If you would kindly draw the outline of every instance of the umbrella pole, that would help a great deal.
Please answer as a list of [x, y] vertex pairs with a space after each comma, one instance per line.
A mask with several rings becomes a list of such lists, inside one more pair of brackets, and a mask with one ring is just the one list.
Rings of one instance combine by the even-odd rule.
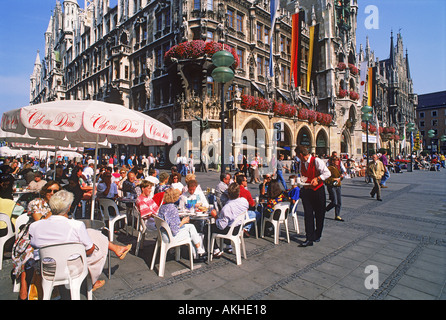
[[57, 155], [57, 150], [56, 148], [55, 153], [54, 166], [53, 179], [55, 182], [56, 178], [56, 171]]
[[91, 220], [94, 220], [94, 214], [95, 202], [96, 194], [95, 190], [96, 186], [96, 174], [97, 166], [98, 148], [98, 134], [97, 133], [96, 138], [95, 150], [94, 167], [93, 182], [93, 186], [91, 202]]

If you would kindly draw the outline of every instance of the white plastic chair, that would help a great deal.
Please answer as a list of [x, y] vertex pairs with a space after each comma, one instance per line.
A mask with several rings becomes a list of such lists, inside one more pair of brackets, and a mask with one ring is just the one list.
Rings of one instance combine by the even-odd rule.
[[[63, 285], [69, 287], [72, 300], [80, 300], [80, 292], [81, 286], [85, 278], [87, 278], [87, 299], [92, 301], [92, 285], [87, 265], [87, 260], [85, 246], [79, 243], [69, 243], [65, 244], [61, 244], [46, 246], [39, 249], [42, 282], [43, 294], [43, 300], [50, 300], [54, 286]], [[82, 267], [79, 273], [75, 268], [70, 268], [70, 258], [74, 255], [80, 256]], [[54, 263], [43, 262], [48, 259], [53, 259]]]
[[[98, 201], [100, 210], [104, 220], [108, 220], [108, 227], [110, 231], [109, 235], [109, 239], [112, 243], [113, 242], [114, 236], [114, 230], [115, 224], [119, 221], [124, 219], [124, 220], [127, 227], [127, 215], [124, 213], [120, 213], [119, 209], [115, 201], [111, 199], [103, 198], [99, 198]], [[117, 214], [114, 216], [110, 216], [109, 211], [110, 207]]]
[[22, 214], [16, 219], [15, 226], [15, 237], [17, 240], [18, 234], [20, 231], [20, 227], [23, 225], [27, 224], [29, 221], [30, 217], [25, 213], [26, 214]]
[[137, 220], [137, 224], [136, 229], [138, 233], [137, 236], [137, 242], [135, 252], [135, 256], [138, 256], [139, 250], [141, 246], [143, 246], [146, 231], [147, 231], [146, 225], [141, 216], [138, 208], [135, 206], [132, 211], [133, 216], [131, 220], [135, 219]]
[[295, 229], [297, 234], [301, 233], [300, 232], [298, 220], [297, 211], [297, 207], [300, 199], [298, 199], [293, 206], [293, 208], [291, 210], [291, 215], [293, 219]]
[[0, 237], [0, 270], [2, 270], [4, 246], [8, 240], [15, 236], [15, 234], [13, 230], [11, 221], [10, 217], [6, 214], [2, 213], [0, 213], [0, 221], [3, 221], [6, 225], [6, 235]]
[[[154, 216], [155, 222], [157, 227], [158, 235], [152, 259], [151, 270], [153, 270], [155, 263], [157, 252], [160, 247], [160, 258], [159, 273], [159, 277], [163, 277], [164, 275], [167, 253], [170, 248], [176, 248], [176, 261], [180, 261], [180, 247], [183, 245], [189, 245], [190, 261], [190, 269], [193, 270], [193, 259], [194, 247], [190, 238], [179, 240], [175, 239], [168, 224], [164, 220], [157, 216]], [[163, 228], [168, 237], [168, 242], [164, 241], [162, 236], [163, 234]]]
[[[237, 265], [241, 265], [242, 261], [241, 260], [241, 250], [243, 250], [243, 254], [245, 259], [247, 259], [245, 245], [243, 235], [243, 230], [244, 222], [247, 212], [245, 214], [241, 214], [235, 219], [230, 228], [227, 234], [220, 234], [216, 233], [212, 234], [211, 243], [211, 252], [213, 252], [215, 242], [217, 238], [221, 239], [221, 242], [225, 239], [231, 240], [233, 247], [236, 257], [236, 261]], [[240, 226], [239, 230], [237, 234], [233, 235], [234, 228], [238, 225]], [[224, 245], [221, 243], [221, 249]], [[212, 254], [211, 256], [211, 262], [212, 260]]]
[[267, 221], [271, 222], [274, 228], [274, 243], [277, 244], [279, 243], [280, 225], [282, 222], [285, 226], [287, 239], [288, 244], [290, 242], [288, 228], [288, 224], [287, 219], [289, 211], [290, 202], [280, 202], [275, 205], [272, 213], [269, 218], [263, 218], [262, 226], [261, 230], [262, 238], [264, 237], [264, 229]]
[[248, 224], [249, 223], [253, 223], [255, 228], [256, 239], [258, 239], [258, 229], [257, 224], [256, 217], [250, 218], [248, 212], [248, 210], [245, 215], [244, 226]]

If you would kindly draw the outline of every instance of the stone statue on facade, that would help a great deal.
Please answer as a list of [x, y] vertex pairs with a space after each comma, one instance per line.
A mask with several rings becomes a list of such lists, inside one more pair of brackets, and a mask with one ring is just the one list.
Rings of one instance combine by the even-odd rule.
[[152, 91], [153, 87], [152, 80], [152, 73], [154, 70], [153, 59], [150, 57], [149, 56], [146, 60], [146, 66], [147, 74], [145, 80], [145, 86], [146, 94], [148, 102], [148, 107], [150, 108], [152, 105]]
[[310, 109], [312, 110], [316, 110], [318, 105], [318, 99], [316, 94], [315, 94], [313, 82], [311, 82], [310, 88], [311, 86], [310, 93]]

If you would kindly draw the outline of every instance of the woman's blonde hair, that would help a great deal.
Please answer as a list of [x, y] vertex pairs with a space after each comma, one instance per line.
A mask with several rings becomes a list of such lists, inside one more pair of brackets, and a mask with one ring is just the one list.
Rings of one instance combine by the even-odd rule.
[[181, 194], [181, 191], [177, 189], [173, 188], [168, 188], [170, 189], [165, 190], [163, 198], [163, 202], [166, 203], [175, 203], [179, 198]]

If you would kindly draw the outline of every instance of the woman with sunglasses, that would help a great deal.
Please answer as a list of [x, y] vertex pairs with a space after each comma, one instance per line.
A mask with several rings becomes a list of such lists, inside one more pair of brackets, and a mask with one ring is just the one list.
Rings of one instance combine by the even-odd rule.
[[28, 287], [27, 274], [32, 275], [34, 271], [32, 264], [27, 262], [34, 257], [34, 251], [30, 243], [30, 239], [28, 231], [29, 225], [35, 221], [46, 219], [51, 216], [51, 210], [49, 205], [49, 201], [53, 195], [61, 189], [61, 187], [59, 183], [53, 180], [51, 180], [43, 186], [40, 192], [40, 198], [33, 199], [28, 205], [28, 214], [30, 217], [30, 221], [21, 229], [13, 246], [12, 253], [13, 267], [12, 274], [16, 279], [20, 281], [19, 300], [27, 300]]
[[30, 202], [28, 206], [28, 215], [33, 218], [34, 221], [36, 221], [47, 218], [51, 215], [51, 211], [49, 205], [49, 201], [52, 195], [61, 189], [61, 185], [57, 181], [51, 180], [45, 184], [42, 188], [40, 192], [40, 198], [35, 199]]

